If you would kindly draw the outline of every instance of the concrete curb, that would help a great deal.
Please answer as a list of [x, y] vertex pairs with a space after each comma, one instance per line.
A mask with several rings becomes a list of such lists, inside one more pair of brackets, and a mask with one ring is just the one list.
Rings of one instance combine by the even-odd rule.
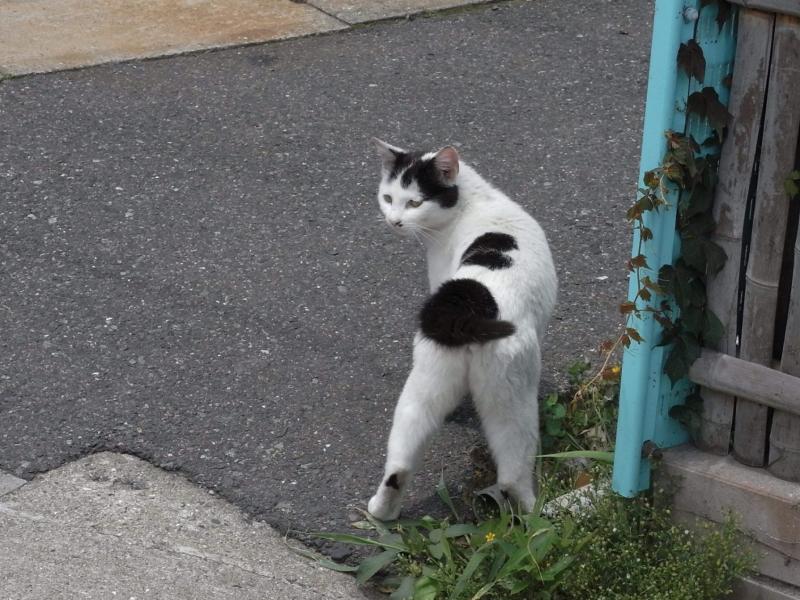
[[0, 496], [3, 496], [12, 492], [26, 484], [26, 480], [21, 479], [1, 470], [0, 471]]
[[172, 598], [252, 600], [353, 600], [373, 598], [359, 588], [351, 577], [322, 568], [292, 552], [286, 541], [266, 524], [248, 520], [240, 510], [175, 473], [165, 472], [135, 457], [105, 452], [86, 457], [44, 474], [0, 499], [0, 529], [3, 533], [0, 549], [1, 596], [18, 600], [69, 598]]

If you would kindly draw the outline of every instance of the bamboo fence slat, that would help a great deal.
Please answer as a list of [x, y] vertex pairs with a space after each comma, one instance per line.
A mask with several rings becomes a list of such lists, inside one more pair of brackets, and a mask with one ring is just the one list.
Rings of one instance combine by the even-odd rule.
[[[747, 269], [740, 357], [746, 360], [768, 366], [772, 362], [774, 330], [778, 289], [789, 209], [789, 202], [783, 186], [784, 180], [793, 168], [796, 145], [796, 133], [800, 124], [800, 82], [797, 59], [799, 39], [796, 18], [778, 14], [776, 21], [764, 121], [758, 180], [755, 203], [751, 244]], [[737, 400], [736, 411], [734, 453], [739, 461], [752, 466], [764, 466], [767, 447], [768, 407], [745, 400]]]
[[[753, 168], [755, 162], [766, 87], [775, 15], [753, 10], [741, 10], [739, 18], [737, 52], [730, 94], [729, 111], [733, 116], [728, 138], [722, 149], [719, 168], [719, 177], [714, 204], [714, 216], [717, 226], [713, 234], [713, 240], [722, 247], [728, 258], [722, 270], [708, 283], [708, 306], [726, 325], [726, 332], [716, 349], [732, 356], [736, 356], [736, 345], [739, 296], [738, 292], [742, 241], [747, 201]], [[716, 390], [705, 388], [700, 391], [703, 398], [703, 415], [697, 445], [703, 449], [720, 455], [729, 453], [734, 411], [734, 397]]]
[[[768, 462], [768, 469], [778, 477], [800, 482], [800, 416], [777, 410], [773, 414]], [[781, 371], [800, 377], [800, 231], [795, 241], [792, 281], [787, 322], [781, 358]], [[787, 67], [787, 89], [783, 92], [795, 106], [800, 105], [800, 18], [780, 17], [776, 25], [776, 32], [781, 34], [781, 51], [785, 56], [784, 62], [792, 67]], [[787, 116], [785, 135], [787, 144], [794, 142], [796, 149], [800, 132], [800, 117], [796, 113], [800, 111], [796, 109], [795, 114]], [[794, 165], [798, 162], [799, 157], [795, 156]], [[789, 120], [792, 116], [796, 117], [794, 121]]]

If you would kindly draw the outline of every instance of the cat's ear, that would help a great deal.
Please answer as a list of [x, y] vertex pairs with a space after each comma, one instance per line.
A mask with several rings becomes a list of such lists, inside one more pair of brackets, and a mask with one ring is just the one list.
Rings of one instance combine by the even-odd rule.
[[391, 170], [395, 163], [398, 155], [405, 153], [402, 149], [391, 145], [375, 137], [371, 138], [371, 144], [375, 147], [382, 161], [383, 168], [387, 170]]
[[451, 185], [454, 183], [459, 171], [459, 156], [457, 151], [453, 146], [448, 146], [438, 151], [433, 160], [433, 162], [441, 181], [447, 185]]

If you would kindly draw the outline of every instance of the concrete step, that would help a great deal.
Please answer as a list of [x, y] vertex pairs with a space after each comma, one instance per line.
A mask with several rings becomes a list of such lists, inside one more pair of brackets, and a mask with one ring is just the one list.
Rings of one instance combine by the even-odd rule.
[[[690, 521], [699, 518], [721, 523], [728, 512], [733, 511], [739, 518], [741, 527], [754, 538], [756, 551], [759, 557], [758, 569], [761, 574], [783, 583], [800, 587], [800, 484], [777, 479], [765, 470], [743, 466], [730, 457], [723, 457], [704, 453], [691, 446], [682, 446], [665, 451], [662, 468], [657, 476], [661, 485], [675, 485], [674, 503], [675, 515], [678, 520]], [[766, 596], [754, 596], [754, 598], [782, 598], [782, 596]]]
[[758, 577], [753, 577], [743, 578], [738, 584], [729, 600], [800, 600], [800, 588], [787, 585], [765, 577]]

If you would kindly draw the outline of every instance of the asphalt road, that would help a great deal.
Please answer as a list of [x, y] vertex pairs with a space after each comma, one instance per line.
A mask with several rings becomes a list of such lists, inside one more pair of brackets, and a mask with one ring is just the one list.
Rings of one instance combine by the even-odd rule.
[[[271, 524], [303, 530], [346, 528], [350, 506], [364, 507], [380, 475], [392, 408], [409, 366], [415, 315], [427, 289], [422, 251], [414, 242], [394, 237], [380, 221], [374, 199], [378, 162], [366, 144], [371, 134], [404, 146], [433, 147], [454, 143], [477, 169], [532, 211], [548, 233], [560, 276], [560, 302], [545, 350], [547, 385], [558, 385], [568, 364], [592, 351], [620, 323], [616, 308], [625, 290], [623, 263], [630, 241], [623, 214], [635, 191], [652, 6], [640, 0], [578, 0], [565, 9], [561, 0], [538, 0], [495, 5], [419, 19], [373, 24], [352, 31], [259, 46], [16, 79], [0, 83], [0, 468], [27, 478], [100, 448], [128, 452], [166, 468], [177, 469]], [[455, 487], [471, 472], [467, 448], [480, 437], [473, 417], [467, 412], [446, 424], [415, 487], [407, 512], [427, 511], [440, 470]]]

